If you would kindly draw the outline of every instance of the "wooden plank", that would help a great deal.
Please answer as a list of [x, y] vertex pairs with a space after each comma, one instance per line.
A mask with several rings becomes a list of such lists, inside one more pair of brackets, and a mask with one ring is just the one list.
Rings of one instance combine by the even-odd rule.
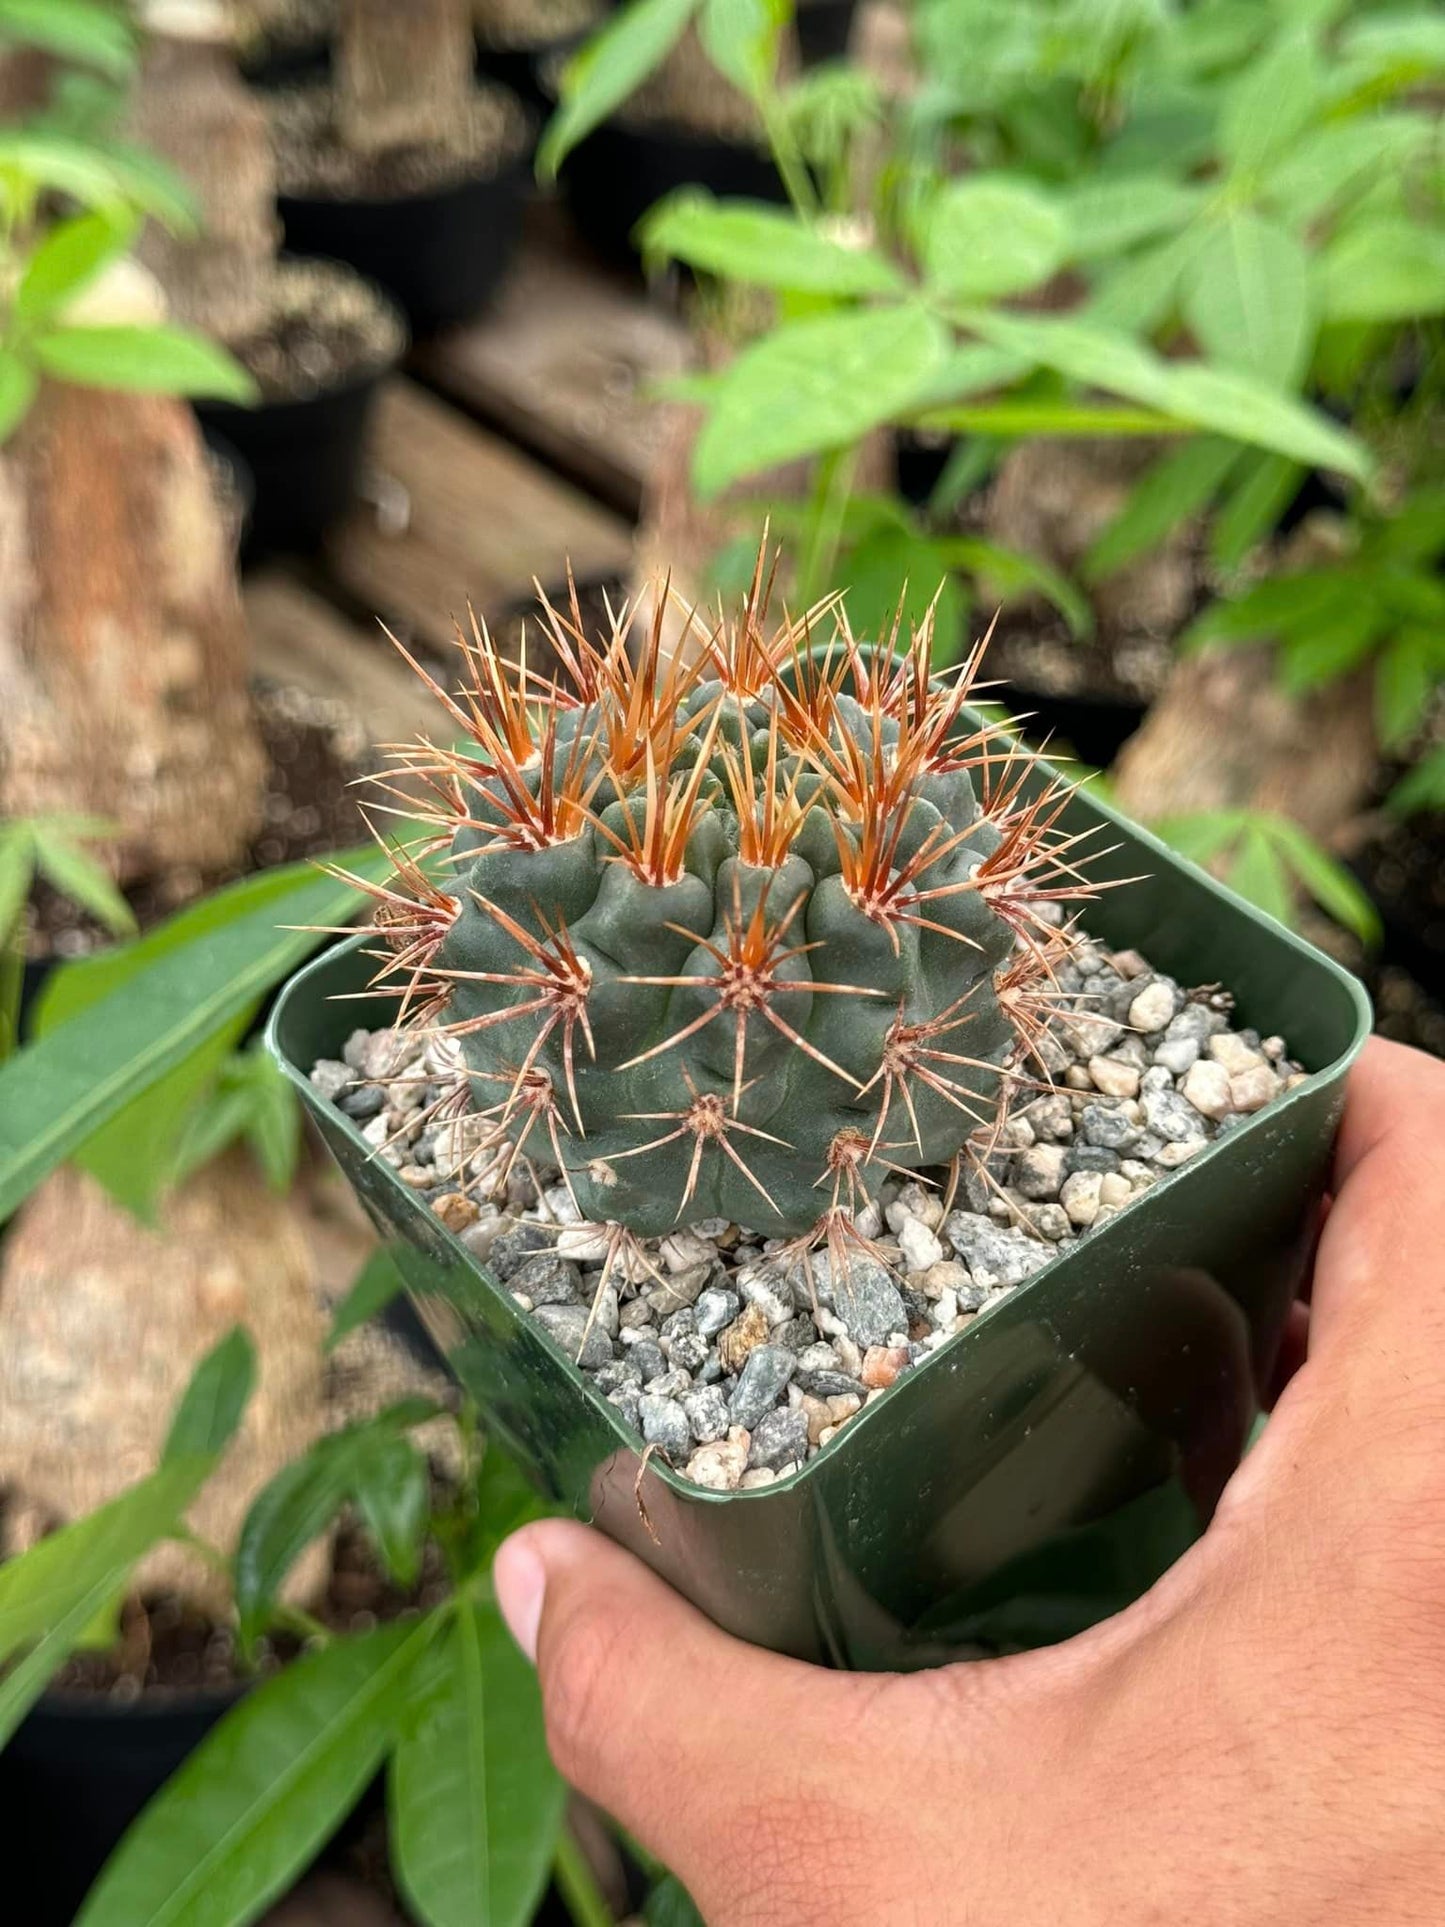
[[276, 567], [246, 578], [244, 600], [257, 672], [277, 683], [332, 703], [368, 745], [407, 741], [437, 728], [437, 704], [376, 626], [371, 634], [353, 623], [296, 578]]
[[662, 427], [659, 410], [644, 393], [650, 383], [678, 374], [689, 365], [688, 334], [681, 321], [650, 302], [637, 286], [578, 255], [553, 228], [534, 228], [497, 308], [486, 318], [418, 347], [411, 363], [425, 380], [628, 515], [636, 517]]
[[371, 454], [384, 514], [371, 503], [360, 503], [326, 545], [329, 568], [347, 596], [403, 635], [446, 647], [469, 605], [491, 621], [531, 597], [534, 576], [551, 585], [562, 579], [568, 557], [579, 580], [623, 574], [631, 561], [631, 529], [623, 518], [596, 504], [410, 381], [399, 378], [388, 383], [381, 395]]

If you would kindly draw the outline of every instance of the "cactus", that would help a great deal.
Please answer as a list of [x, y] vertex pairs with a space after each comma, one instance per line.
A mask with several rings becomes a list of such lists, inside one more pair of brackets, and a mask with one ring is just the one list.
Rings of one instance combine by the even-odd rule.
[[625, 609], [604, 641], [588, 639], [574, 597], [565, 612], [543, 603], [552, 674], [502, 660], [474, 623], [456, 694], [428, 679], [463, 741], [453, 749], [424, 745], [399, 759], [435, 802], [422, 814], [444, 863], [420, 868], [410, 859], [377, 898], [384, 973], [410, 1020], [438, 1026], [461, 1054], [470, 1105], [490, 1120], [497, 1150], [559, 1166], [584, 1216], [648, 1235], [716, 1216], [805, 1244], [836, 1238], [889, 1172], [945, 1165], [993, 1125], [1049, 999], [1050, 959], [1060, 939], [1047, 900], [1084, 893], [1070, 839], [1057, 833], [1058, 790], [1036, 793], [1010, 740], [971, 725], [964, 707], [978, 658], [947, 686], [929, 678], [930, 623], [873, 653], [854, 641], [838, 599], [769, 630], [762, 556], [740, 619], [705, 631], [693, 615], [683, 649], [663, 650], [664, 591], [646, 637]]

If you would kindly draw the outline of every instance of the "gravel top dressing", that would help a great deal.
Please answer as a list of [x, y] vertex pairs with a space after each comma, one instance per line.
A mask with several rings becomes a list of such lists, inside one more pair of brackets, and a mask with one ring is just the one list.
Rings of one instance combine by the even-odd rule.
[[339, 1060], [323, 1059], [311, 1070], [312, 1085], [358, 1124], [367, 1140], [493, 1274], [644, 1440], [694, 1483], [720, 1492], [768, 1485], [820, 1451], [857, 1411], [1130, 1202], [1303, 1079], [1281, 1039], [1232, 1026], [1232, 996], [1217, 985], [1188, 992], [1137, 954], [1083, 941], [1054, 970], [1058, 1010], [1022, 1068], [1038, 1082], [1017, 1090], [1007, 1113], [957, 1183], [946, 1170], [891, 1179], [853, 1221], [860, 1243], [836, 1277], [825, 1248], [803, 1259], [745, 1226], [713, 1217], [660, 1237], [617, 1241], [606, 1226], [585, 1222], [558, 1172], [514, 1158], [487, 1141], [490, 1121], [471, 1113], [439, 1121], [432, 1113], [455, 1083], [459, 1059], [453, 1042], [408, 1031], [355, 1031]]

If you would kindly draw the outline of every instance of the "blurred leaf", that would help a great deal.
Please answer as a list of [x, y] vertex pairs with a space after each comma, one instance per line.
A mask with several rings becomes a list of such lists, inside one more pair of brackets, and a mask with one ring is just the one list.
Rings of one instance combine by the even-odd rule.
[[1394, 815], [1403, 816], [1426, 810], [1445, 810], [1445, 746], [1436, 750], [1402, 778], [1387, 798], [1387, 807]]
[[1331, 321], [1403, 321], [1445, 312], [1445, 231], [1398, 217], [1374, 217], [1353, 223], [1328, 245], [1321, 260], [1324, 312]]
[[1418, 488], [1409, 495], [1391, 519], [1382, 526], [1379, 536], [1379, 553], [1387, 560], [1417, 564], [1435, 561], [1445, 550], [1445, 486]]
[[848, 552], [841, 569], [850, 623], [857, 636], [877, 640], [887, 634], [902, 601], [904, 635], [920, 624], [937, 596], [933, 664], [938, 668], [957, 658], [964, 643], [967, 601], [935, 540], [909, 527], [878, 525]]
[[1008, 385], [1028, 373], [1029, 365], [1026, 359], [980, 343], [972, 343], [949, 350], [920, 392], [918, 403], [919, 410], [941, 406]]
[[1210, 533], [1210, 553], [1218, 568], [1233, 573], [1257, 544], [1272, 533], [1300, 487], [1305, 472], [1300, 465], [1283, 456], [1253, 450], [1245, 451], [1240, 463], [1226, 483], [1224, 498], [1216, 511]]
[[6, 174], [70, 196], [84, 206], [122, 211], [129, 203], [166, 221], [186, 212], [184, 206], [177, 207], [174, 189], [156, 167], [137, 168], [127, 151], [112, 152], [92, 142], [37, 127], [0, 128], [0, 177]]
[[1316, 111], [1322, 79], [1318, 54], [1308, 33], [1292, 30], [1281, 35], [1270, 50], [1251, 62], [1230, 85], [1224, 97], [1217, 133], [1221, 153], [1234, 170], [1255, 172], [1286, 150], [1307, 125]]
[[870, 249], [847, 248], [785, 210], [750, 201], [717, 201], [703, 188], [686, 187], [660, 201], [645, 217], [638, 230], [645, 255], [677, 258], [692, 267], [733, 280], [765, 286], [841, 295], [897, 292], [903, 284], [900, 274], [885, 258]]
[[1432, 123], [1425, 114], [1369, 114], [1350, 119], [1329, 121], [1310, 130], [1273, 164], [1261, 183], [1261, 196], [1296, 229], [1318, 219], [1350, 195], [1361, 191], [1388, 169], [1406, 166], [1413, 152], [1432, 139]]
[[1295, 923], [1295, 904], [1288, 871], [1275, 843], [1259, 822], [1251, 821], [1246, 828], [1234, 854], [1225, 868], [1225, 879], [1236, 892], [1291, 929]]
[[755, 100], [767, 94], [775, 77], [782, 31], [792, 12], [791, 0], [704, 0], [698, 19], [699, 38], [710, 60], [742, 93]]
[[561, 102], [544, 131], [537, 154], [538, 173], [545, 179], [554, 178], [566, 154], [618, 108], [661, 63], [694, 15], [700, 0], [630, 0], [568, 61], [561, 76]]
[[32, 886], [34, 871], [34, 844], [29, 821], [21, 819], [7, 823], [0, 820], [0, 951], [18, 926]]
[[1066, 220], [1052, 202], [1036, 190], [1011, 180], [974, 175], [953, 181], [938, 194], [930, 210], [923, 242], [924, 263], [931, 289], [946, 296], [989, 300], [1035, 287], [1047, 279], [1065, 258], [1067, 233]]
[[1126, 176], [1086, 178], [1065, 189], [1055, 201], [1062, 215], [1068, 239], [1068, 253], [1071, 258], [1086, 260], [1117, 255], [1141, 242], [1174, 232], [1192, 218], [1204, 200], [1206, 190], [1152, 172]]
[[1316, 623], [1330, 619], [1342, 587], [1340, 571], [1320, 570], [1267, 578], [1239, 596], [1212, 604], [1182, 633], [1177, 646], [1184, 652], [1216, 642], [1268, 642], [1281, 637], [1307, 633]]
[[494, 1606], [463, 1604], [448, 1629], [428, 1696], [412, 1708], [392, 1762], [390, 1781], [391, 1842], [398, 1882], [414, 1913], [433, 1927], [524, 1927], [532, 1920], [557, 1846], [566, 1792], [548, 1757], [536, 1674], [514, 1644]]
[[739, 355], [726, 372], [694, 450], [693, 481], [700, 494], [709, 499], [741, 477], [802, 456], [847, 445], [905, 411], [943, 359], [947, 340], [941, 322], [920, 305], [910, 304], [783, 325]]
[[237, 1325], [204, 1357], [194, 1371], [171, 1424], [163, 1450], [162, 1463], [170, 1463], [196, 1455], [218, 1456], [230, 1443], [242, 1419], [255, 1382], [257, 1360], [254, 1345], [244, 1326]]
[[34, 354], [43, 371], [60, 380], [112, 390], [222, 399], [242, 404], [254, 402], [258, 392], [251, 376], [224, 350], [202, 335], [167, 326], [94, 326], [57, 329], [34, 339]]
[[33, 824], [35, 854], [39, 869], [58, 892], [86, 911], [114, 936], [134, 934], [136, 927], [134, 915], [105, 868], [48, 819], [41, 818]]
[[11, 349], [0, 347], [0, 444], [7, 440], [27, 414], [39, 386], [38, 378], [31, 367]]
[[1093, 632], [1093, 610], [1088, 600], [1063, 573], [1041, 558], [972, 536], [945, 537], [940, 547], [951, 566], [969, 569], [1006, 602], [1021, 592], [1038, 591], [1062, 614], [1073, 636], [1078, 640]]
[[138, 224], [131, 214], [84, 214], [56, 223], [38, 244], [31, 255], [14, 295], [16, 316], [28, 323], [44, 316], [78, 293], [108, 262], [128, 249]]
[[[368, 1259], [348, 1292], [334, 1312], [324, 1348], [329, 1353], [351, 1332], [377, 1316], [405, 1287], [405, 1282], [394, 1261], [385, 1250], [377, 1250]], [[755, 556], [757, 544], [749, 544]]]
[[1118, 515], [1099, 536], [1083, 561], [1082, 573], [1086, 582], [1099, 583], [1146, 551], [1164, 542], [1187, 518], [1205, 508], [1242, 457], [1238, 444], [1222, 438], [1200, 437], [1171, 452], [1142, 475]]
[[643, 1917], [646, 1927], [707, 1927], [684, 1885], [674, 1876], [668, 1873], [649, 1893], [643, 1909]]
[[430, 1475], [426, 1458], [404, 1437], [381, 1439], [358, 1463], [350, 1496], [389, 1576], [402, 1588], [414, 1584], [420, 1572], [423, 1543], [430, 1513]]
[[1337, 598], [1317, 622], [1288, 636], [1280, 646], [1279, 671], [1281, 682], [1289, 694], [1297, 696], [1338, 679], [1362, 662], [1385, 626], [1385, 615], [1366, 593], [1342, 584]]
[[[248, 880], [207, 899], [130, 945], [55, 974], [40, 1007], [44, 1033], [0, 1067], [0, 1220], [4, 1219], [45, 1175], [255, 1002], [321, 940], [312, 930], [279, 930], [279, 923], [331, 925], [359, 909], [362, 894], [301, 864]], [[365, 875], [379, 875], [389, 866], [373, 847], [342, 854], [344, 866]]]
[[1378, 943], [1382, 933], [1378, 911], [1352, 874], [1293, 821], [1281, 815], [1270, 815], [1267, 830], [1296, 879], [1324, 912], [1370, 947]]
[[962, 435], [987, 435], [1015, 439], [1027, 436], [1165, 436], [1180, 433], [1180, 425], [1173, 417], [1152, 410], [1082, 404], [1062, 399], [1028, 397], [931, 409], [921, 416], [921, 425]]
[[119, 78], [127, 77], [135, 63], [137, 38], [125, 12], [100, 0], [0, 0], [0, 41], [12, 41], [47, 52], [59, 58], [96, 67]]
[[1267, 447], [1310, 464], [1339, 469], [1361, 480], [1370, 475], [1370, 456], [1362, 444], [1321, 415], [1245, 374], [1200, 363], [1168, 362], [1122, 334], [1079, 321], [970, 309], [958, 319], [994, 345], [1017, 352], [1072, 379], [1104, 389], [1245, 443]]
[[1207, 867], [1210, 861], [1238, 837], [1243, 825], [1244, 813], [1237, 811], [1200, 811], [1180, 814], [1162, 819], [1153, 825], [1160, 837], [1190, 861]]
[[353, 1806], [403, 1726], [413, 1679], [437, 1628], [428, 1618], [340, 1640], [299, 1659], [246, 1696], [205, 1739], [144, 1811], [110, 1859], [77, 1918], [77, 1927], [243, 1927], [289, 1886]]
[[547, 1515], [551, 1509], [513, 1457], [489, 1437], [475, 1483], [475, 1512], [462, 1566], [469, 1575], [487, 1571], [500, 1544], [523, 1525]]
[[1375, 665], [1374, 697], [1377, 733], [1384, 750], [1399, 750], [1423, 724], [1433, 692], [1445, 675], [1445, 658], [1440, 637], [1422, 629], [1403, 629], [1380, 654]]
[[1148, 334], [1166, 321], [1175, 310], [1183, 277], [1204, 241], [1203, 223], [1193, 221], [1181, 231], [1133, 255], [1100, 276], [1081, 315], [1092, 326], [1123, 329], [1131, 333]]
[[1183, 314], [1205, 353], [1217, 364], [1256, 375], [1274, 387], [1293, 387], [1308, 363], [1314, 329], [1309, 260], [1303, 247], [1286, 229], [1241, 206], [1207, 229], [1204, 243], [1186, 271], [1183, 286]]

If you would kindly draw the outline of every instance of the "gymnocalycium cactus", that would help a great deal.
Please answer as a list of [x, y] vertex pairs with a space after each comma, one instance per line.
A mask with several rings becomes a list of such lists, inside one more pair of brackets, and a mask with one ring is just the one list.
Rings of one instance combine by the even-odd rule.
[[1061, 796], [1029, 787], [1027, 765], [1007, 739], [972, 726], [964, 711], [977, 658], [946, 686], [929, 677], [930, 624], [873, 652], [853, 639], [839, 599], [768, 629], [769, 579], [761, 556], [739, 620], [707, 628], [690, 614], [680, 647], [664, 648], [665, 587], [649, 625], [625, 608], [603, 640], [588, 638], [574, 593], [565, 613], [543, 601], [550, 673], [504, 660], [474, 623], [456, 693], [432, 683], [461, 742], [399, 753], [412, 785], [424, 781], [436, 806], [420, 813], [448, 860], [424, 871], [408, 858], [378, 900], [385, 969], [409, 1019], [437, 1026], [459, 1048], [468, 1105], [489, 1120], [499, 1159], [526, 1156], [559, 1166], [584, 1217], [648, 1235], [719, 1216], [771, 1235], [833, 1241], [890, 1170], [946, 1165], [999, 1118], [1001, 1094], [1046, 1013], [1055, 929], [1045, 901], [1087, 893], [1057, 824]]

